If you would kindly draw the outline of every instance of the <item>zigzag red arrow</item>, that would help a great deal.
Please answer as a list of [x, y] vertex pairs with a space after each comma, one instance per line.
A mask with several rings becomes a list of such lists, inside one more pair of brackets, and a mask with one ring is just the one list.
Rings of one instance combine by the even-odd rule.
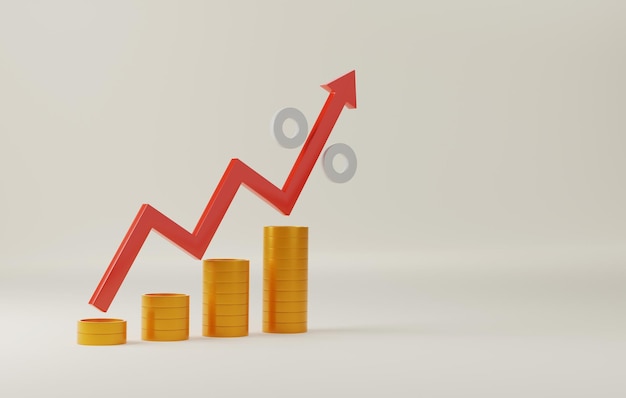
[[332, 82], [322, 86], [330, 93], [282, 189], [278, 188], [239, 159], [232, 159], [192, 233], [189, 232], [148, 204], [143, 204], [140, 209], [90, 300], [89, 303], [106, 312], [150, 232], [154, 230], [191, 255], [199, 259], [203, 256], [234, 197], [240, 185], [244, 185], [285, 215], [290, 214], [344, 106], [356, 109], [355, 71], [352, 71]]

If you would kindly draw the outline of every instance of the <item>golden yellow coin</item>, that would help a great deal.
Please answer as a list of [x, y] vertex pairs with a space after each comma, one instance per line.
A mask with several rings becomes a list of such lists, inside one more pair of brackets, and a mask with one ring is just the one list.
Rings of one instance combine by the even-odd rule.
[[263, 269], [263, 274], [265, 279], [284, 280], [296, 280], [300, 281], [303, 280], [307, 280], [308, 276], [308, 270], [304, 269], [305, 270], [297, 269], [279, 270], [268, 268], [267, 267]]
[[187, 340], [189, 337], [189, 329], [173, 330], [154, 330], [142, 328], [142, 339], [149, 341], [176, 341]]
[[264, 300], [269, 301], [285, 301], [289, 302], [300, 301], [307, 301], [308, 293], [307, 291], [282, 291], [268, 290], [264, 290], [263, 295]]
[[308, 227], [302, 226], [264, 226], [264, 236], [281, 237], [293, 237], [308, 238]]
[[263, 253], [264, 257], [264, 260], [279, 259], [308, 259], [308, 249], [304, 248], [282, 248], [264, 247]]
[[263, 305], [263, 310], [271, 312], [307, 312], [307, 301], [299, 302], [288, 302], [268, 301], [264, 300]]
[[281, 313], [264, 311], [263, 316], [263, 321], [271, 323], [300, 323], [307, 322], [307, 312], [288, 312]]
[[151, 293], [142, 295], [142, 307], [150, 307], [157, 308], [161, 307], [165, 308], [178, 307], [189, 307], [189, 295], [176, 293]]
[[308, 289], [308, 281], [304, 280], [305, 281], [280, 281], [269, 279], [264, 279], [264, 290], [283, 291], [303, 291]]
[[223, 305], [216, 305], [211, 308], [207, 306], [203, 308], [203, 314], [207, 314], [210, 313], [217, 316], [226, 315], [232, 316], [233, 315], [248, 315], [248, 304], [243, 305], [241, 304], [231, 305], [227, 305], [221, 304]]
[[208, 293], [213, 292], [216, 294], [238, 294], [247, 293], [249, 290], [249, 283], [245, 282], [245, 283], [236, 282], [234, 283], [216, 283], [212, 284], [204, 283], [203, 286], [203, 291]]
[[171, 319], [159, 319], [147, 318], [143, 317], [142, 320], [142, 328], [146, 329], [161, 330], [174, 330], [189, 329], [189, 318]]
[[307, 322], [299, 323], [275, 323], [263, 322], [263, 331], [267, 333], [302, 333], [307, 332]]
[[284, 248], [300, 248], [304, 249], [308, 248], [308, 238], [292, 237], [294, 238], [286, 237], [280, 237], [264, 236], [263, 247]]
[[126, 333], [101, 334], [93, 334], [77, 333], [77, 343], [81, 345], [116, 345], [125, 344], [127, 340], [126, 337]]
[[203, 324], [203, 336], [210, 337], [241, 337], [248, 336], [248, 326], [222, 327], [218, 327], [214, 325]]
[[308, 259], [278, 259], [264, 258], [264, 264], [263, 262], [264, 269], [285, 270], [308, 270]]
[[244, 283], [249, 283], [249, 272], [235, 271], [233, 272], [204, 272], [203, 277], [204, 283], [231, 283], [235, 282]]
[[224, 316], [217, 316], [203, 315], [203, 323], [212, 324], [218, 327], [225, 326], [248, 326], [248, 315]]
[[151, 307], [147, 307], [143, 306], [142, 309], [142, 317], [154, 319], [172, 319], [189, 318], [189, 307], [159, 307], [155, 308]]
[[121, 319], [107, 318], [93, 318], [89, 319], [83, 319], [77, 322], [77, 333], [88, 334], [126, 334], [127, 322]]
[[243, 259], [204, 259], [203, 262], [203, 269], [205, 272], [226, 271], [249, 271], [249, 260]]
[[248, 293], [222, 294], [209, 293], [205, 291], [203, 294], [203, 305], [207, 305], [211, 306], [225, 304], [247, 304], [249, 300], [249, 297]]

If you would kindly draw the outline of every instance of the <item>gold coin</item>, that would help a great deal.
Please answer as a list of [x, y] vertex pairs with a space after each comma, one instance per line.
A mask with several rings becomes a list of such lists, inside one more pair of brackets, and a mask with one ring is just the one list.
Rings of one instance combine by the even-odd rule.
[[211, 272], [212, 271], [244, 271], [249, 272], [249, 260], [243, 259], [204, 259], [203, 262], [203, 270]]
[[222, 294], [216, 294], [213, 292], [209, 292], [211, 293], [205, 291], [203, 294], [203, 305], [207, 305], [214, 306], [212, 305], [233, 304], [247, 304], [249, 300], [248, 293]]
[[150, 293], [142, 295], [142, 306], [147, 307], [151, 307], [156, 308], [161, 307], [165, 308], [178, 307], [189, 307], [189, 295], [184, 294], [172, 293]]
[[263, 270], [276, 270], [278, 271], [283, 270], [308, 270], [308, 260], [301, 261], [303, 260], [266, 260], [264, 261]]
[[300, 323], [307, 322], [307, 312], [280, 313], [264, 311], [263, 316], [263, 321], [270, 323]]
[[159, 330], [180, 330], [189, 328], [189, 318], [171, 319], [160, 319], [148, 318], [142, 317], [142, 328], [146, 329]]
[[269, 279], [264, 279], [264, 290], [283, 291], [302, 291], [307, 290], [308, 286], [308, 281], [304, 280], [305, 281], [280, 281]]
[[142, 328], [142, 339], [149, 341], [176, 341], [187, 340], [189, 337], [189, 328], [178, 330], [154, 330]]
[[264, 260], [277, 259], [308, 259], [308, 249], [296, 248], [276, 248], [264, 246], [263, 254], [264, 256]]
[[295, 248], [308, 249], [308, 238], [293, 237], [279, 237], [265, 236], [263, 242], [263, 247], [284, 248]]
[[307, 301], [297, 302], [286, 302], [270, 301], [264, 300], [263, 305], [263, 310], [270, 312], [307, 312]]
[[263, 262], [264, 269], [287, 270], [296, 270], [294, 269], [307, 270], [308, 268], [308, 259], [278, 259], [264, 258], [264, 264]]
[[203, 324], [208, 324], [218, 326], [216, 327], [227, 326], [231, 327], [238, 326], [248, 326], [248, 315], [224, 316], [211, 316], [207, 314], [203, 314]]
[[172, 319], [189, 318], [189, 307], [156, 307], [158, 308], [142, 306], [142, 317], [154, 319]]
[[223, 326], [219, 327], [214, 325], [203, 324], [203, 336], [210, 337], [241, 337], [248, 336], [248, 326], [243, 326], [227, 327]]
[[203, 277], [203, 282], [211, 284], [212, 283], [230, 283], [237, 282], [244, 283], [242, 282], [248, 283], [249, 279], [249, 272], [237, 271], [231, 272], [204, 272]]
[[203, 286], [203, 291], [210, 293], [212, 292], [216, 294], [244, 294], [248, 292], [249, 288], [249, 283], [245, 282], [244, 283], [238, 282], [233, 283], [216, 283], [212, 284], [204, 283]]
[[307, 280], [308, 276], [308, 270], [289, 269], [285, 270], [279, 270], [268, 268], [263, 268], [263, 274], [265, 279], [282, 280], [296, 280], [300, 281], [303, 280]]
[[77, 343], [81, 345], [96, 345], [100, 346], [105, 345], [118, 345], [126, 343], [126, 333], [101, 334], [95, 334], [77, 333]]
[[302, 226], [264, 226], [264, 236], [283, 237], [295, 237], [308, 238], [308, 227]]
[[264, 290], [263, 295], [264, 300], [269, 301], [282, 301], [286, 302], [303, 301], [307, 301], [308, 292], [306, 290], [302, 291], [282, 291], [268, 290]]
[[225, 305], [216, 305], [212, 307], [207, 306], [203, 306], [203, 314], [207, 314], [211, 313], [217, 316], [226, 315], [248, 315], [248, 309], [249, 309], [247, 304], [243, 305], [239, 304], [233, 305]]
[[126, 335], [127, 322], [121, 319], [107, 318], [93, 318], [89, 319], [83, 319], [77, 322], [77, 332], [83, 334], [122, 334]]
[[307, 322], [299, 323], [275, 323], [263, 322], [263, 331], [267, 333], [302, 333], [307, 332]]

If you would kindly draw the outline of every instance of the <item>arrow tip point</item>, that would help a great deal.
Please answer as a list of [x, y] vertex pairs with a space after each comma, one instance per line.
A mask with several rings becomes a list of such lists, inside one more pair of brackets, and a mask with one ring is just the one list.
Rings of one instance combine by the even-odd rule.
[[355, 74], [355, 70], [353, 70], [335, 80], [331, 82], [321, 86], [328, 91], [337, 94], [342, 95], [344, 98], [346, 107], [351, 108], [356, 108], [356, 91]]

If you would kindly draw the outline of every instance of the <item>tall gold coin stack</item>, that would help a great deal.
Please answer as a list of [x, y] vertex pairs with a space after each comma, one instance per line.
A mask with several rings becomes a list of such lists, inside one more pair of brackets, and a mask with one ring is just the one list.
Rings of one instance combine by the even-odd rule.
[[249, 279], [249, 260], [239, 259], [205, 259], [203, 263], [203, 336], [212, 337], [240, 337], [248, 335]]
[[101, 318], [94, 318], [92, 319], [83, 319], [78, 321], [77, 330], [78, 334], [77, 343], [81, 345], [114, 345], [125, 344], [127, 339], [127, 322], [121, 319]]
[[269, 333], [302, 333], [307, 331], [308, 252], [308, 227], [286, 226], [265, 226], [264, 231], [264, 294], [263, 331]]
[[142, 295], [142, 339], [150, 341], [174, 341], [187, 340], [189, 337], [189, 296], [184, 294], [172, 293], [152, 293]]

